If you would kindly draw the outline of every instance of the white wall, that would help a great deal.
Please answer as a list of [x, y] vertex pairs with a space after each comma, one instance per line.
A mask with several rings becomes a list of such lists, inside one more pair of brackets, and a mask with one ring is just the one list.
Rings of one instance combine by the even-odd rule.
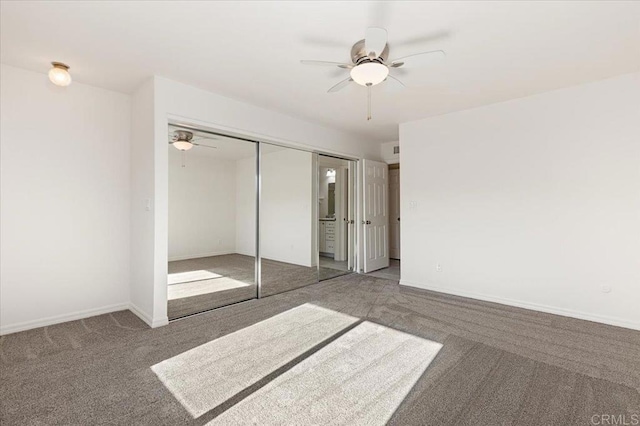
[[[400, 128], [401, 157], [402, 243], [402, 284], [499, 302], [640, 329], [640, 108], [640, 74], [636, 73], [539, 95], [403, 124]], [[603, 293], [602, 286], [610, 286], [611, 292]], [[442, 264], [442, 272], [436, 272], [437, 263]]]
[[[153, 271], [146, 262], [132, 265], [132, 294], [146, 294], [149, 288], [153, 288], [153, 294], [144, 296], [153, 305], [142, 307], [136, 312], [152, 326], [165, 324], [167, 320], [167, 305], [168, 183], [168, 161], [166, 132], [169, 119], [212, 128], [229, 133], [234, 133], [262, 140], [316, 148], [329, 153], [364, 158], [379, 159], [379, 145], [362, 138], [330, 128], [308, 122], [266, 109], [250, 105], [190, 86], [159, 77], [155, 77], [144, 85], [153, 84], [153, 130], [146, 121], [147, 108], [134, 108], [134, 131], [139, 135], [139, 146], [147, 155], [132, 157], [132, 167], [140, 174], [136, 179], [139, 187], [132, 201], [132, 216], [146, 217], [132, 224], [132, 233], [139, 247], [153, 245]], [[149, 190], [153, 191], [151, 211], [145, 213], [145, 202]], [[149, 137], [154, 139], [153, 153], [147, 145]], [[153, 236], [145, 230], [150, 226], [154, 228]], [[153, 168], [149, 170], [148, 163], [153, 158]], [[148, 183], [149, 178], [153, 181], [153, 186]]]
[[46, 75], [1, 64], [0, 81], [0, 159], [1, 163], [0, 198], [0, 330], [2, 334], [127, 308], [129, 299], [129, 287], [130, 107], [130, 98], [125, 95], [77, 83], [63, 89], [52, 85]]
[[260, 213], [261, 257], [273, 260], [310, 267], [316, 264], [312, 240], [315, 230], [315, 226], [313, 210], [315, 203], [312, 187], [312, 176], [314, 172], [312, 168], [312, 153], [293, 149], [284, 149], [279, 151], [267, 153], [262, 156], [261, 167], [261, 204]]
[[394, 152], [394, 147], [399, 146], [399, 142], [395, 141], [391, 142], [388, 142], [380, 144], [380, 154], [383, 161], [389, 164], [394, 164], [399, 163], [400, 159], [400, 155]]
[[[316, 237], [313, 182], [313, 155], [309, 152], [292, 149], [284, 149], [274, 152], [262, 153], [261, 208], [261, 256], [268, 259], [312, 267], [316, 264], [315, 251]], [[255, 256], [255, 229], [256, 214], [255, 199], [255, 157], [238, 161], [237, 170], [237, 216], [236, 247], [238, 253]]]
[[236, 252], [245, 255], [255, 257], [256, 229], [256, 157], [237, 160], [236, 165]]
[[[154, 87], [153, 80], [148, 80], [138, 88], [132, 96], [131, 147], [131, 251], [130, 303], [132, 311], [149, 324], [153, 325], [155, 262], [155, 223], [154, 216], [155, 208], [154, 201], [155, 195], [154, 156], [155, 141], [154, 122]], [[168, 319], [158, 318], [155, 325], [168, 324]], [[162, 132], [163, 136], [167, 134], [166, 128]]]
[[177, 260], [234, 253], [236, 248], [236, 160], [218, 158], [192, 150], [185, 154], [185, 167], [182, 167], [182, 152], [169, 145], [169, 240], [168, 244], [169, 260]]

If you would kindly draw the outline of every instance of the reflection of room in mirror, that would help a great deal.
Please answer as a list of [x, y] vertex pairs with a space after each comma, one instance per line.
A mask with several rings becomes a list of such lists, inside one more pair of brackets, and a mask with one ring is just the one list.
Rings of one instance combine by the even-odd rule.
[[314, 228], [314, 154], [310, 152], [291, 148], [287, 148], [263, 143], [261, 147], [261, 195], [260, 218], [261, 296], [267, 296], [298, 288], [318, 282], [317, 259], [315, 251]]
[[[188, 151], [181, 151], [169, 143], [169, 241], [168, 314], [170, 320], [256, 297], [255, 266], [256, 178], [256, 163], [257, 147], [256, 143], [190, 130], [194, 144]], [[179, 127], [169, 126], [169, 142]]]
[[353, 184], [350, 180], [350, 165], [351, 161], [327, 156], [318, 155], [318, 243], [320, 280], [327, 279], [349, 273], [355, 265], [350, 264], [349, 258], [353, 255], [349, 235], [351, 226], [350, 221], [352, 215], [353, 203], [352, 199], [354, 191], [349, 189]]
[[[353, 162], [262, 142], [258, 143], [191, 129], [169, 126], [168, 138], [169, 160], [168, 316], [171, 320], [257, 297], [268, 296], [295, 289], [348, 273], [354, 269], [354, 247], [353, 225], [349, 223], [353, 209]], [[260, 151], [260, 289], [256, 282], [257, 165]]]

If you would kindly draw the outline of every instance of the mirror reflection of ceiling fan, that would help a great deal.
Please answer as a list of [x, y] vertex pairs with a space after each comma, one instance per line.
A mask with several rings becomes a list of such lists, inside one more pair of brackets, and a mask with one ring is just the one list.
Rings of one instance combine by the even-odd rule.
[[193, 132], [186, 130], [179, 129], [169, 133], [170, 139], [168, 143], [180, 151], [182, 154], [182, 167], [185, 168], [185, 159], [184, 157], [186, 152], [194, 147], [202, 148], [217, 149], [216, 146], [204, 145], [195, 141], [206, 140], [218, 140], [215, 138], [199, 136], [195, 137], [194, 136]]
[[356, 42], [351, 49], [351, 63], [347, 63], [307, 60], [302, 60], [301, 64], [312, 65], [331, 66], [349, 70], [350, 76], [331, 87], [327, 92], [334, 93], [348, 86], [353, 82], [359, 85], [367, 87], [368, 91], [368, 107], [367, 120], [371, 120], [371, 87], [382, 83], [395, 89], [402, 89], [406, 86], [389, 72], [402, 67], [416, 68], [429, 65], [442, 59], [445, 55], [444, 51], [440, 50], [429, 51], [406, 56], [389, 61], [389, 46], [387, 42], [387, 31], [383, 28], [371, 27], [366, 30], [365, 39]]
[[199, 136], [194, 138], [193, 132], [186, 130], [176, 130], [169, 133], [170, 139], [168, 143], [172, 145], [177, 149], [181, 151], [187, 151], [191, 149], [195, 146], [200, 147], [213, 149], [217, 149], [217, 147], [213, 146], [199, 144], [195, 141], [202, 140], [218, 140], [215, 138], [205, 137]]

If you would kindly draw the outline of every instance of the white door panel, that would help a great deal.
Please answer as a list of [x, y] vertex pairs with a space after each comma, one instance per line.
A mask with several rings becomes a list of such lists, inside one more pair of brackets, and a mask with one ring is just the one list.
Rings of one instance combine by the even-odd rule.
[[387, 164], [368, 160], [363, 160], [364, 212], [363, 219], [365, 232], [364, 247], [365, 251], [364, 268], [365, 273], [390, 266], [389, 265], [388, 222], [388, 169]]

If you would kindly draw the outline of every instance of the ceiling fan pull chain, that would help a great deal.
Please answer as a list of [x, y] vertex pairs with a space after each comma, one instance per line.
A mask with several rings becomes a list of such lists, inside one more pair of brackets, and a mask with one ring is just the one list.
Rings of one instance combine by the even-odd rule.
[[186, 167], [185, 166], [185, 157], [186, 151], [182, 150], [181, 152], [182, 156], [181, 154], [182, 160], [182, 168]]
[[371, 120], [371, 95], [372, 85], [373, 84], [369, 83], [367, 85], [367, 93], [368, 97], [367, 106], [367, 119], [368, 121]]

